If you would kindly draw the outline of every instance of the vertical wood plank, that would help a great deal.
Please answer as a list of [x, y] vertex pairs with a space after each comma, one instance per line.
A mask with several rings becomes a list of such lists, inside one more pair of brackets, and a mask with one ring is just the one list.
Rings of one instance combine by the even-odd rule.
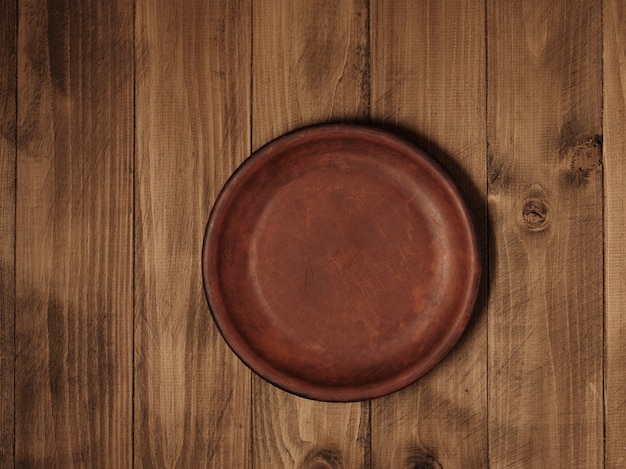
[[320, 122], [351, 121], [367, 121], [369, 108], [369, 13], [367, 0], [342, 0], [335, 2], [328, 0], [297, 1], [277, 0], [255, 0], [253, 15], [253, 126], [253, 150], [290, 130]]
[[250, 402], [250, 374], [225, 345], [211, 319], [202, 288], [201, 253], [203, 234], [211, 206], [222, 184], [249, 152], [250, 60], [250, 3], [227, 1], [138, 0], [136, 4], [136, 236], [135, 435], [135, 467], [191, 467], [244, 468], [249, 466]]
[[16, 100], [17, 84], [16, 80], [17, 14], [15, 1], [5, 1], [0, 3], [0, 467], [13, 467], [14, 461], [14, 342], [15, 300], [15, 186], [16, 150]]
[[510, 3], [488, 0], [488, 81], [489, 209], [494, 221], [493, 254], [489, 316], [489, 371], [490, 461], [493, 467], [603, 467], [602, 359], [603, 333], [602, 196], [601, 143], [602, 70], [601, 1], [529, 1]]
[[623, 158], [626, 153], [626, 135], [624, 131], [626, 124], [626, 5], [618, 0], [606, 0], [604, 6], [604, 154], [605, 240], [605, 317], [606, 345], [605, 381], [606, 469], [615, 469], [626, 466], [626, 247], [626, 165]]
[[62, 1], [22, 0], [19, 5], [18, 70], [18, 142], [16, 250], [16, 467], [130, 467], [132, 460], [132, 265], [133, 5], [124, 1]]
[[[253, 12], [253, 81], [252, 124], [254, 149], [288, 131], [317, 122], [367, 120], [369, 99], [368, 22], [367, 0], [328, 1], [324, 0], [255, 0]], [[327, 467], [369, 467], [369, 408], [368, 403], [322, 403], [296, 397], [274, 387], [255, 376], [253, 383], [253, 441], [254, 467], [316, 468]]]
[[[485, 252], [487, 239], [485, 198], [486, 180], [484, 3], [480, 1], [463, 2], [409, 1], [391, 2], [372, 0], [372, 121], [396, 131], [423, 147], [448, 168], [467, 198], [476, 220], [478, 234]], [[415, 384], [399, 392], [372, 402], [372, 455], [374, 468], [443, 467], [483, 468], [487, 466], [486, 369], [486, 284], [481, 290], [471, 323], [460, 342], [438, 366]]]

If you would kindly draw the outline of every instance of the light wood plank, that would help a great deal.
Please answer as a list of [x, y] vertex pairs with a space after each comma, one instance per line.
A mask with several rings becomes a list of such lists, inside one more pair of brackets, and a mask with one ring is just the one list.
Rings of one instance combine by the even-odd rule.
[[[486, 252], [486, 181], [484, 3], [480, 1], [463, 2], [409, 1], [391, 2], [372, 0], [372, 121], [397, 132], [426, 149], [448, 169], [468, 199], [477, 223], [477, 232]], [[372, 449], [373, 467], [484, 468], [487, 464], [486, 404], [486, 284], [481, 291], [470, 325], [460, 342], [438, 366], [415, 384], [399, 392], [372, 402]]]
[[18, 72], [18, 144], [16, 258], [16, 465], [20, 467], [129, 467], [132, 462], [132, 263], [133, 7], [126, 1], [60, 1], [24, 0], [19, 3]]
[[626, 244], [626, 164], [623, 159], [626, 152], [626, 56], [626, 5], [620, 0], [607, 0], [604, 5], [604, 141], [605, 249], [604, 253], [605, 277], [605, 316], [606, 343], [605, 383], [606, 469], [626, 467]]
[[[315, 1], [305, 0], [256, 0], [253, 6], [253, 92], [252, 111], [253, 147], [256, 148], [286, 132], [313, 123], [344, 120], [366, 120], [369, 102], [368, 35], [368, 13], [366, 0]], [[256, 377], [253, 382], [253, 441], [254, 467], [316, 468], [329, 467], [369, 467], [369, 408], [368, 403], [330, 404], [303, 399], [284, 392]]]
[[13, 467], [14, 461], [14, 338], [15, 304], [15, 192], [16, 146], [16, 97], [17, 87], [16, 78], [17, 18], [16, 1], [5, 1], [0, 4], [0, 371], [0, 467]]
[[297, 128], [321, 122], [354, 121], [367, 121], [369, 108], [369, 75], [368, 4], [366, 0], [342, 0], [334, 2], [329, 0], [298, 1], [278, 0], [256, 0], [254, 4], [253, 31], [253, 149], [257, 148], [284, 133]]
[[226, 347], [212, 321], [202, 288], [201, 251], [204, 230], [211, 206], [222, 184], [249, 152], [250, 60], [250, 3], [227, 1], [138, 0], [136, 4], [136, 215], [135, 300], [136, 304], [135, 367], [135, 467], [228, 468], [248, 468], [250, 445], [250, 373]]
[[488, 88], [489, 206], [493, 224], [493, 258], [489, 314], [489, 396], [490, 461], [493, 467], [603, 467], [602, 362], [603, 326], [601, 118], [602, 96], [601, 1], [531, 1], [508, 3], [488, 0]]

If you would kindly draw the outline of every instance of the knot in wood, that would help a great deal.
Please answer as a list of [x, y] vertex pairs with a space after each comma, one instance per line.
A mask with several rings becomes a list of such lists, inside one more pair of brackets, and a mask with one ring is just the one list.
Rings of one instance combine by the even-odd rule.
[[585, 184], [591, 173], [602, 164], [602, 136], [596, 135], [596, 136], [585, 139], [569, 147], [565, 151], [565, 159], [568, 163], [568, 167], [565, 171], [565, 182], [572, 187], [579, 187]]
[[332, 469], [332, 466], [327, 462], [323, 460], [317, 460], [308, 466], [309, 469]]
[[308, 469], [338, 469], [342, 467], [342, 457], [335, 451], [324, 449], [311, 452], [304, 460], [302, 467]]
[[542, 199], [536, 198], [530, 198], [525, 201], [522, 211], [522, 219], [524, 227], [530, 231], [540, 231], [545, 229], [548, 224], [548, 208], [546, 203]]
[[418, 453], [414, 455], [410, 459], [408, 464], [407, 469], [443, 469], [443, 466], [438, 462], [434, 456], [427, 454]]

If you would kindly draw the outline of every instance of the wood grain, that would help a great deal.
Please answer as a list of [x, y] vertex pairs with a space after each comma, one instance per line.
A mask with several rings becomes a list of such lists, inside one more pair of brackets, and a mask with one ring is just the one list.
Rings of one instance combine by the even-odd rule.
[[[449, 2], [398, 0], [134, 0], [7, 0], [0, 3], [0, 467], [298, 467], [388, 468], [622, 467], [626, 466], [626, 212], [624, 187], [626, 175], [626, 8], [620, 0], [542, 0]], [[363, 121], [394, 131], [424, 147], [448, 168], [471, 203], [484, 253], [485, 279], [471, 324], [459, 344], [445, 360], [415, 385], [370, 403], [328, 404], [297, 398], [253, 376], [224, 343], [209, 314], [201, 283], [201, 245], [209, 210], [225, 180], [251, 151], [285, 132], [316, 122]]]
[[[361, 0], [319, 1], [259, 0], [253, 3], [253, 81], [252, 124], [254, 149], [288, 131], [317, 122], [349, 120], [366, 120], [369, 102], [368, 19], [367, 1]], [[317, 468], [364, 467], [369, 466], [369, 403], [331, 404], [302, 399], [286, 393], [256, 377], [253, 381], [253, 467]]]
[[136, 208], [135, 305], [135, 467], [190, 467], [243, 468], [249, 465], [250, 373], [228, 349], [211, 319], [203, 291], [200, 260], [203, 235], [211, 206], [222, 184], [249, 152], [250, 58], [250, 3], [223, 0], [205, 1], [146, 0], [136, 2], [136, 170], [135, 193]]
[[490, 463], [495, 467], [603, 467], [602, 368], [603, 321], [602, 266], [602, 172], [601, 165], [602, 75], [601, 6], [599, 1], [531, 1], [510, 3], [488, 0], [488, 128], [489, 208], [493, 222], [491, 287], [489, 311], [489, 430]]
[[[448, 169], [468, 199], [477, 222], [477, 228], [484, 250], [486, 245], [485, 166], [485, 84], [484, 7], [482, 2], [451, 3], [434, 1], [410, 2], [372, 1], [372, 122], [392, 129], [426, 149]], [[470, 326], [460, 342], [445, 360], [415, 384], [395, 394], [372, 402], [372, 459], [374, 468], [452, 467], [481, 468], [487, 465], [486, 428], [486, 339], [485, 306], [486, 290], [483, 286]]]
[[58, 1], [22, 0], [19, 5], [18, 70], [18, 161], [17, 173], [16, 280], [16, 460], [16, 467], [130, 467], [132, 460], [132, 290], [132, 152], [133, 104], [132, 5], [123, 1]]
[[0, 2], [0, 371], [0, 467], [13, 467], [14, 461], [14, 371], [15, 291], [15, 207], [16, 167], [16, 99], [17, 86], [16, 75], [17, 25], [17, 11], [15, 2]]
[[605, 236], [604, 264], [605, 272], [605, 324], [606, 338], [605, 351], [606, 355], [605, 372], [605, 422], [606, 444], [605, 467], [612, 469], [626, 466], [626, 378], [626, 269], [626, 171], [624, 157], [626, 150], [626, 68], [626, 5], [618, 0], [607, 0], [604, 4], [604, 152], [603, 158], [604, 170], [604, 188], [605, 204], [604, 208]]
[[369, 108], [369, 74], [368, 5], [366, 0], [342, 0], [334, 2], [329, 0], [296, 1], [280, 0], [258, 0], [254, 2], [253, 21], [253, 97], [252, 108], [253, 150], [292, 129], [322, 122], [345, 121], [367, 121]]

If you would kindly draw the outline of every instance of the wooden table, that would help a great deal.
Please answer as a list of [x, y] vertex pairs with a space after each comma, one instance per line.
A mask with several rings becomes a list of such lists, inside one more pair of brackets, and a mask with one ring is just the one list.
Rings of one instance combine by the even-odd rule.
[[[626, 163], [626, 5], [620, 0], [441, 1], [381, 0], [136, 0], [78, 1], [8, 0], [0, 2], [0, 422], [0, 467], [431, 468], [626, 468]], [[452, 174], [469, 200], [477, 220], [485, 268], [479, 300], [469, 328], [454, 351], [426, 377], [402, 391], [369, 402], [332, 404], [308, 401], [280, 391], [251, 373], [230, 351], [215, 328], [203, 294], [200, 266], [201, 239], [212, 203], [227, 177], [254, 149], [291, 129], [328, 121], [357, 121], [392, 130], [429, 150]]]

